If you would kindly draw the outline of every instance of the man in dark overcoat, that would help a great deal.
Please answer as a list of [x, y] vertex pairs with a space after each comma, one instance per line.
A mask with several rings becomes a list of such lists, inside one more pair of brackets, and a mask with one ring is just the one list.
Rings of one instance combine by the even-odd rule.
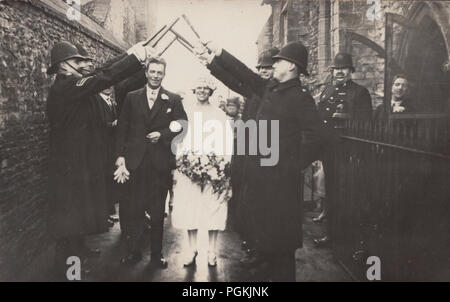
[[149, 54], [156, 52], [152, 49], [138, 44], [132, 47], [122, 59], [84, 76], [82, 71], [86, 63], [85, 57], [81, 56], [76, 47], [68, 42], [58, 42], [51, 51], [51, 66], [46, 73], [57, 75], [49, 93], [47, 104], [47, 111], [50, 127], [49, 184], [49, 195], [50, 229], [57, 241], [56, 262], [58, 268], [64, 267], [67, 256], [82, 256], [89, 255], [89, 250], [84, 246], [83, 237], [87, 235], [107, 231], [107, 205], [105, 195], [104, 164], [105, 149], [102, 139], [102, 128], [96, 96], [99, 92], [136, 72]]
[[[233, 196], [229, 203], [229, 209], [228, 216], [229, 224], [240, 236], [242, 241], [241, 246], [244, 251], [246, 251], [246, 256], [241, 261], [242, 264], [249, 264], [254, 261], [255, 256], [254, 243], [256, 240], [254, 232], [255, 226], [255, 208], [251, 203], [256, 199], [245, 196], [249, 194], [247, 187], [247, 179], [252, 175], [248, 175], [247, 163], [249, 158], [250, 130], [245, 128], [245, 124], [237, 123], [235, 132], [239, 132], [241, 127], [245, 132], [245, 150], [244, 154], [238, 154], [237, 149], [237, 143], [234, 144], [234, 153], [232, 158], [231, 173], [231, 179]], [[232, 75], [231, 73], [216, 62], [211, 62], [215, 73], [220, 74], [221, 81], [228, 87], [244, 97], [244, 103], [241, 121], [245, 123], [251, 121], [255, 120], [261, 96], [254, 93], [251, 88], [247, 86]], [[274, 60], [272, 57], [278, 53], [279, 49], [275, 48], [271, 48], [262, 52], [258, 59], [256, 68], [259, 75], [262, 79], [269, 80], [273, 77], [273, 66]]]
[[335, 128], [346, 119], [351, 119], [370, 120], [372, 117], [372, 105], [370, 93], [366, 88], [356, 83], [351, 79], [351, 75], [355, 68], [354, 68], [351, 55], [347, 53], [338, 53], [334, 59], [334, 63], [331, 67], [332, 71], [332, 82], [326, 86], [320, 97], [318, 104], [318, 108], [319, 116], [323, 125], [324, 138], [326, 142], [323, 155], [320, 157], [323, 163], [325, 178], [325, 199], [322, 205], [323, 207], [322, 213], [312, 221], [316, 222], [321, 222], [325, 217], [327, 221], [326, 227], [327, 233], [325, 236], [314, 239], [314, 243], [320, 247], [330, 245], [332, 236], [333, 210], [333, 198], [335, 194], [336, 173], [334, 156], [335, 152], [339, 145], [339, 133]]
[[[105, 153], [104, 158], [105, 160], [104, 165], [106, 193], [106, 198], [109, 211], [108, 223], [111, 228], [117, 220], [114, 216], [116, 213], [115, 205], [119, 199], [119, 187], [111, 176], [114, 172], [115, 154], [115, 140], [118, 116], [116, 104], [112, 87], [108, 87], [96, 95], [100, 122], [103, 127], [101, 127]], [[77, 43], [75, 45], [79, 53], [85, 58], [86, 66], [80, 70], [82, 74], [86, 76], [95, 70], [94, 60], [82, 45]], [[107, 62], [106, 65], [111, 64], [124, 58], [127, 54], [125, 53], [115, 57]], [[129, 79], [134, 77], [133, 76], [121, 81], [121, 83], [125, 82]]]
[[[226, 51], [209, 43], [207, 47], [213, 55], [208, 55], [200, 50], [198, 55], [202, 63], [206, 62], [212, 74], [221, 80], [221, 72], [214, 67], [218, 65], [230, 73], [240, 82], [237, 86], [250, 88], [260, 102], [256, 116], [256, 122], [267, 121], [268, 131], [258, 130], [258, 136], [267, 135], [268, 140], [278, 144], [279, 152], [278, 162], [274, 164], [263, 165], [261, 159], [269, 157], [260, 154], [250, 157], [248, 167], [250, 177], [247, 177], [249, 198], [256, 198], [252, 203], [255, 207], [255, 218], [257, 227], [255, 235], [257, 239], [256, 248], [263, 256], [262, 267], [260, 279], [278, 281], [295, 281], [295, 261], [294, 254], [296, 249], [302, 246], [302, 212], [300, 192], [300, 183], [301, 171], [316, 158], [316, 154], [320, 146], [320, 123], [313, 99], [301, 83], [299, 77], [301, 73], [307, 74], [307, 49], [299, 42], [294, 42], [286, 45], [274, 59], [274, 77], [271, 81], [263, 79]], [[277, 123], [279, 127], [279, 131], [271, 127]]]
[[165, 201], [170, 185], [171, 171], [173, 167], [175, 155], [172, 151], [172, 141], [182, 130], [182, 125], [178, 120], [188, 120], [179, 95], [169, 92], [160, 85], [165, 75], [166, 63], [163, 58], [153, 60], [148, 63], [146, 72], [148, 83], [144, 88], [132, 92], [127, 95], [119, 118], [116, 150], [117, 158], [116, 164], [118, 168], [116, 172], [116, 178], [120, 183], [129, 180], [129, 191], [126, 198], [120, 204], [120, 215], [128, 234], [127, 247], [127, 255], [120, 260], [125, 264], [132, 264], [142, 260], [141, 241], [145, 229], [146, 223], [145, 211], [149, 212], [151, 216], [151, 265], [162, 268], [167, 267], [167, 263], [162, 254], [162, 247]]

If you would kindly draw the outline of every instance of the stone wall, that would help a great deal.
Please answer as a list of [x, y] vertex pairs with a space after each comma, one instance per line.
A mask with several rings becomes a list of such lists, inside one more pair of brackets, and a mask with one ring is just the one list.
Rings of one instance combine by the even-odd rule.
[[150, 32], [154, 29], [156, 22], [156, 16], [152, 13], [156, 11], [157, 1], [145, 0], [91, 0], [89, 1], [83, 1], [81, 9], [83, 13], [106, 29], [113, 33], [113, 35], [131, 45], [148, 38]]
[[[414, 1], [410, 0], [404, 1], [379, 1], [379, 6], [367, 4], [367, 1], [355, 0], [333, 0], [332, 3], [337, 8], [335, 11], [335, 18], [332, 18], [332, 30], [335, 34], [335, 38], [332, 50], [334, 55], [338, 50], [344, 50], [349, 47], [345, 42], [346, 31], [351, 31], [366, 37], [385, 49], [385, 35], [386, 13], [393, 13], [404, 17], [410, 21], [416, 11], [425, 8], [430, 11], [430, 15], [439, 26], [444, 36], [448, 41], [450, 26], [448, 18], [450, 11], [450, 3], [445, 1]], [[384, 95], [385, 59], [372, 49], [358, 42], [352, 43], [351, 52], [353, 56], [356, 69], [354, 76], [355, 80], [368, 88], [371, 93], [374, 107], [380, 105], [383, 101]], [[398, 26], [394, 26], [394, 32], [393, 49], [398, 51], [401, 44], [401, 35], [404, 31], [404, 27]]]
[[[366, 37], [373, 41], [384, 48], [385, 32], [385, 11], [400, 13], [407, 11], [410, 6], [412, 1], [380, 1], [380, 5], [379, 9], [369, 4], [365, 1], [357, 0], [340, 1], [336, 0], [332, 0], [333, 14], [331, 21], [331, 28], [333, 33], [332, 52], [333, 57], [339, 51], [349, 51], [348, 46], [345, 39], [346, 31], [351, 31]], [[383, 102], [384, 94], [384, 80], [385, 60], [372, 49], [358, 42], [353, 42], [350, 50], [352, 54], [356, 71], [353, 75], [354, 80], [369, 89], [372, 98], [374, 108]], [[369, 17], [372, 11], [374, 17]]]
[[0, 1], [0, 180], [0, 280], [29, 280], [41, 273], [51, 264], [52, 241], [47, 234], [47, 165], [48, 143], [48, 123], [45, 110], [48, 89], [52, 82], [52, 78], [46, 75], [46, 70], [50, 62], [49, 51], [57, 41], [64, 40], [82, 43], [98, 62], [102, 62], [122, 51], [124, 43], [113, 38], [97, 24], [92, 23], [83, 16], [81, 22], [70, 22], [65, 15], [67, 7], [63, 1]]
[[321, 76], [318, 65], [319, 59], [318, 60], [319, 8], [319, 1], [303, 0], [296, 0], [292, 1], [272, 1], [272, 14], [266, 25], [258, 38], [259, 52], [272, 46], [280, 48], [287, 43], [294, 41], [300, 41], [308, 48], [309, 54], [309, 63], [308, 70], [311, 76], [302, 80], [313, 92], [318, 90], [319, 83], [321, 80]]
[[[447, 51], [449, 51], [450, 31], [449, 15], [450, 11], [450, 1], [415, 1], [411, 0], [399, 1], [388, 0], [378, 1], [379, 5], [369, 4], [364, 0], [289, 0], [265, 1], [272, 6], [272, 32], [263, 31], [261, 35], [267, 40], [272, 38], [272, 45], [279, 47], [290, 41], [301, 40], [309, 49], [309, 70], [312, 76], [305, 79], [313, 95], [317, 96], [323, 88], [324, 84], [330, 80], [329, 67], [335, 54], [340, 51], [351, 51], [356, 71], [353, 75], [354, 80], [368, 88], [371, 94], [374, 108], [382, 103], [384, 98], [385, 64], [384, 54], [386, 13], [394, 13], [409, 19], [416, 11], [425, 7], [432, 18], [438, 25], [446, 41]], [[352, 42], [350, 47], [348, 41], [348, 32], [353, 32], [367, 38], [379, 46], [383, 53], [381, 54], [364, 44], [357, 41]], [[401, 39], [394, 39], [394, 50], [399, 50]], [[448, 73], [449, 65], [448, 60], [446, 66], [442, 66]], [[394, 30], [401, 31], [397, 26]], [[266, 42], [265, 47], [271, 44]]]

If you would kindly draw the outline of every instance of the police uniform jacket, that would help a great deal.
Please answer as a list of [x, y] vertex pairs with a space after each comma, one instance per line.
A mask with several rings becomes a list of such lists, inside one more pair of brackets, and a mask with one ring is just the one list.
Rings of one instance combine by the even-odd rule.
[[339, 113], [346, 113], [348, 118], [352, 119], [367, 120], [372, 119], [372, 105], [370, 93], [367, 89], [351, 80], [350, 80], [342, 85], [327, 85], [321, 95], [318, 104], [318, 109], [319, 115], [324, 131], [324, 135], [329, 142], [335, 142], [338, 134], [335, 130], [338, 120], [332, 116], [339, 111], [338, 107], [344, 108]]
[[105, 158], [105, 146], [102, 134], [104, 129], [97, 97], [99, 92], [111, 86], [141, 69], [141, 64], [134, 55], [127, 55], [113, 63], [102, 67], [91, 74], [80, 79], [74, 76], [58, 75], [50, 89], [47, 104], [47, 113], [50, 125], [49, 191], [51, 222], [50, 228], [53, 232], [56, 238], [96, 233], [107, 230], [106, 222], [108, 213], [105, 192], [104, 166]]
[[[253, 99], [259, 102], [256, 121], [267, 121], [268, 127], [268, 143], [273, 138], [275, 143], [279, 143], [279, 159], [275, 166], [262, 166], [260, 159], [270, 157], [259, 152], [257, 156], [252, 156], [249, 162], [249, 168], [248, 189], [250, 198], [255, 198], [255, 210], [258, 214], [251, 218], [255, 219], [253, 231], [257, 233], [257, 248], [266, 253], [277, 253], [291, 251], [296, 248], [302, 246], [302, 214], [299, 194], [301, 170], [311, 163], [315, 158], [320, 144], [320, 122], [313, 99], [297, 78], [281, 83], [274, 80], [264, 80], [225, 50], [220, 56], [216, 56], [208, 67], [214, 76], [222, 80], [221, 70], [214, 66], [219, 65], [236, 79], [238, 87], [249, 89], [256, 97]], [[279, 123], [279, 130], [272, 133], [270, 125], [272, 121]]]

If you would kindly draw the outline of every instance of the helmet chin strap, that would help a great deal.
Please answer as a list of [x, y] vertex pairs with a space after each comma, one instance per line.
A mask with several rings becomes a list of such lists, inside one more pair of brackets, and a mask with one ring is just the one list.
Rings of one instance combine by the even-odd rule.
[[82, 72], [78, 69], [73, 66], [73, 65], [66, 61], [65, 63], [71, 68], [75, 71], [80, 75], [83, 76]]

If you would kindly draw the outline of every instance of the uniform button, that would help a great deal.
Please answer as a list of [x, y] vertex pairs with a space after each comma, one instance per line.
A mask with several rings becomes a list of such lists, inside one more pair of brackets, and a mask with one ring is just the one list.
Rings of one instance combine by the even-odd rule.
[[327, 121], [326, 120], [323, 121], [326, 125]]
[[302, 89], [303, 92], [306, 92], [306, 89]]
[[336, 91], [340, 89], [336, 87], [335, 89]]
[[333, 100], [334, 98], [335, 97], [330, 97], [330, 100]]
[[329, 111], [330, 111], [330, 108], [327, 107], [326, 110]]

